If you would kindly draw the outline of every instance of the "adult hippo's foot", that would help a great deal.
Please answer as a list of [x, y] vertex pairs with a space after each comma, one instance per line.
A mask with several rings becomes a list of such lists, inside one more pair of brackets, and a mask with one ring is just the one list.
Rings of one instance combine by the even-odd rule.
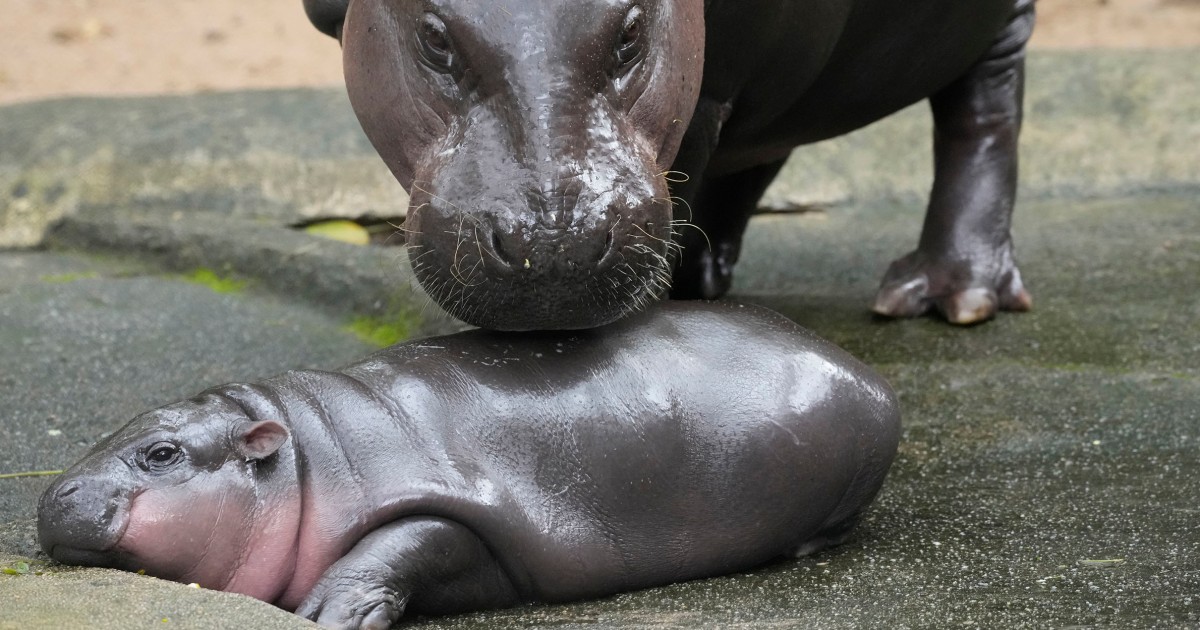
[[916, 317], [935, 309], [950, 323], [966, 325], [989, 320], [999, 311], [1028, 311], [1032, 306], [1032, 297], [1023, 285], [1019, 271], [1012, 258], [1010, 246], [1005, 246], [992, 261], [969, 260], [959, 261], [932, 258], [917, 250], [892, 263], [885, 276], [872, 307], [875, 313], [890, 317]]
[[1017, 185], [1017, 145], [1022, 119], [1025, 47], [1034, 25], [1034, 1], [1018, 0], [1013, 16], [984, 57], [966, 74], [929, 98], [934, 118], [935, 177], [931, 197], [918, 249], [893, 263], [886, 274], [872, 310], [891, 317], [917, 317], [935, 308], [953, 324], [972, 324], [992, 318], [998, 310], [1025, 311], [1032, 307], [1032, 298], [1023, 285], [1012, 253], [1011, 220]]

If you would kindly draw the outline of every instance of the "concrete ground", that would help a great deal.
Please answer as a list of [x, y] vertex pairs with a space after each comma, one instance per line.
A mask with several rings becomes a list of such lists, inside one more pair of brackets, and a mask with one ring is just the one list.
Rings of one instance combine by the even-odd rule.
[[[735, 297], [776, 308], [880, 369], [901, 394], [906, 430], [893, 472], [862, 527], [840, 548], [755, 571], [568, 605], [532, 606], [415, 622], [415, 626], [443, 628], [586, 628], [797, 627], [809, 628], [1044, 627], [1180, 628], [1200, 626], [1200, 176], [1199, 78], [1195, 54], [1091, 58], [1053, 54], [1036, 60], [1047, 71], [1033, 77], [1031, 110], [1044, 116], [1026, 137], [1037, 151], [1023, 162], [1057, 170], [1028, 176], [1014, 230], [1019, 258], [1036, 310], [969, 328], [953, 328], [931, 319], [894, 322], [873, 319], [865, 308], [888, 261], [911, 248], [920, 229], [922, 174], [905, 172], [919, 112], [798, 157], [771, 196], [810, 204], [810, 212], [756, 217], [735, 284]], [[299, 183], [273, 198], [279, 187], [222, 189], [214, 172], [264, 154], [253, 143], [229, 140], [222, 155], [202, 128], [222, 122], [220, 98], [239, 121], [280, 116], [293, 127], [338, 100], [320, 93], [280, 95], [298, 109], [278, 114], [270, 94], [114, 104], [91, 101], [51, 103], [44, 132], [31, 131], [29, 109], [0, 110], [0, 193], [7, 191], [0, 226], [27, 229], [41, 245], [0, 251], [0, 474], [63, 469], [92, 443], [139, 412], [225, 381], [251, 379], [299, 366], [331, 368], [366, 353], [383, 335], [440, 333], [456, 326], [421, 297], [397, 248], [365, 248], [320, 240], [288, 228], [288, 198], [319, 194]], [[56, 566], [38, 552], [34, 531], [35, 504], [49, 477], [0, 478], [0, 628], [300, 628], [309, 624], [260, 602], [127, 573]], [[123, 108], [130, 119], [162, 122], [127, 140], [152, 157], [114, 156], [85, 114]], [[316, 189], [342, 166], [299, 150], [298, 167], [271, 157], [258, 173], [313, 171]], [[365, 164], [359, 137], [322, 117], [320, 135], [344, 161]], [[877, 149], [891, 145], [900, 175], [879, 174], [890, 185], [857, 185], [887, 166]], [[188, 180], [162, 155], [181, 155], [207, 174]], [[181, 104], [211, 117], [178, 116], [194, 135], [167, 133]], [[55, 180], [52, 163], [87, 180]], [[48, 233], [37, 227], [47, 213], [62, 218]]]

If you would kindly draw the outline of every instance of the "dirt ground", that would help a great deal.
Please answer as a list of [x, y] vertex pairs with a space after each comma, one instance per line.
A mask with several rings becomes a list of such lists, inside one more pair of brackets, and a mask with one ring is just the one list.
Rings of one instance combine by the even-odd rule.
[[[266, 87], [336, 85], [341, 83], [340, 56], [336, 42], [316, 32], [306, 21], [300, 0], [0, 0], [0, 104], [73, 94], [125, 94], [172, 93]], [[1099, 47], [1138, 48], [1200, 46], [1200, 0], [1040, 0], [1039, 21], [1033, 44], [1038, 49]]]

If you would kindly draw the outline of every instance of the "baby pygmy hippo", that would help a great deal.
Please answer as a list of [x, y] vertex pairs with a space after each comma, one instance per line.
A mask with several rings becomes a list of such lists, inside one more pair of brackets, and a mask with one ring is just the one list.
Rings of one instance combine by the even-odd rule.
[[440, 614], [533, 601], [574, 600], [744, 570], [785, 555], [809, 553], [842, 541], [880, 488], [895, 454], [900, 428], [896, 397], [882, 377], [846, 353], [766, 309], [722, 303], [666, 303], [596, 331], [520, 335], [476, 331], [396, 345], [336, 372], [297, 370], [256, 384], [219, 386], [188, 400], [142, 414], [104, 440], [46, 491], [40, 502], [38, 530], [42, 546], [53, 558], [66, 563], [116, 567], [260, 598], [334, 628], [387, 628], [406, 611]]

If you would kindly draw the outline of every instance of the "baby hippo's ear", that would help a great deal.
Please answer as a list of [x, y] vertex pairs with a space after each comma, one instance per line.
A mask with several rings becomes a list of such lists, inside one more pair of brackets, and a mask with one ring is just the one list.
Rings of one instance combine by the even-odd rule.
[[289, 437], [289, 430], [283, 425], [271, 419], [257, 422], [247, 423], [235, 429], [233, 439], [235, 448], [247, 461], [264, 459], [276, 453], [283, 445]]

